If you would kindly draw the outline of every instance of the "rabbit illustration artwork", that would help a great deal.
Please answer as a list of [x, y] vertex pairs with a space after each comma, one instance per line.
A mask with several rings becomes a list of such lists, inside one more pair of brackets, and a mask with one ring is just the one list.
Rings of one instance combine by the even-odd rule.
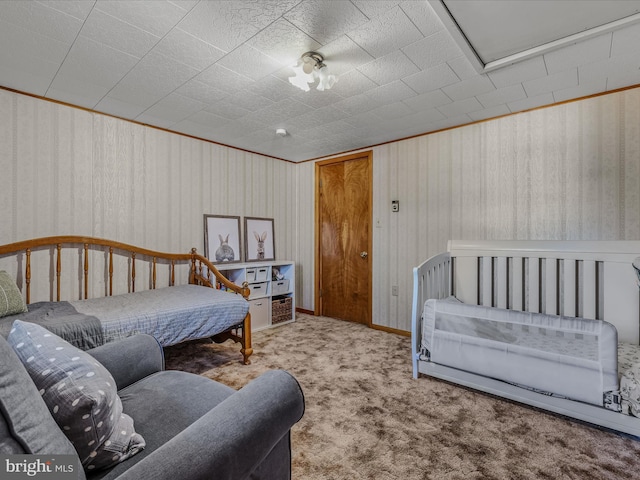
[[228, 244], [229, 236], [228, 234], [223, 240], [223, 236], [219, 234], [218, 236], [220, 240], [220, 245], [215, 253], [215, 257], [217, 262], [233, 261], [235, 257], [234, 249]]
[[267, 235], [266, 231], [261, 234], [263, 235], [258, 235], [257, 232], [253, 231], [254, 235], [257, 241], [257, 259], [264, 259], [265, 257], [264, 243], [266, 239]]

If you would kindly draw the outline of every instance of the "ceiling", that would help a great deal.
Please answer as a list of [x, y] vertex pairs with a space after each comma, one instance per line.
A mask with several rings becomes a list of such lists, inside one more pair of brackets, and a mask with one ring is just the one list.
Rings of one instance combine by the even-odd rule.
[[[0, 86], [254, 152], [296, 162], [326, 156], [524, 110], [640, 84], [640, 0], [562, 0], [550, 1], [528, 0], [231, 0], [112, 1], [108, 0], [2, 0], [0, 4]], [[306, 51], [319, 51], [338, 81], [331, 90], [303, 92], [289, 83], [290, 66]], [[284, 138], [275, 134], [277, 127], [288, 131]]]

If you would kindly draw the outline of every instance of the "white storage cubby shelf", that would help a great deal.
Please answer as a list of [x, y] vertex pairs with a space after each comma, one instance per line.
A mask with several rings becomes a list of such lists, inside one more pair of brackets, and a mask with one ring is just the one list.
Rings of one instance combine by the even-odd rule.
[[[246, 281], [251, 291], [249, 299], [250, 307], [252, 332], [293, 322], [295, 318], [295, 263], [288, 261], [267, 261], [263, 262], [224, 264], [215, 265], [226, 278], [239, 285]], [[277, 279], [273, 276], [276, 270], [280, 273]]]

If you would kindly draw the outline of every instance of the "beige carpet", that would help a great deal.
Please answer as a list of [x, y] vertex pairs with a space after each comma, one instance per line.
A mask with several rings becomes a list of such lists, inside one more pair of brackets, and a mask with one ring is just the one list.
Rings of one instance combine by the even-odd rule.
[[289, 370], [301, 383], [306, 399], [306, 414], [292, 431], [293, 480], [302, 480], [541, 479], [640, 479], [640, 442], [430, 378], [411, 379], [410, 339], [359, 325], [321, 317], [299, 314], [295, 323], [254, 334], [252, 365], [241, 365], [238, 346], [230, 342], [220, 345], [203, 342], [191, 342], [166, 349], [167, 367], [202, 374], [238, 389], [266, 370], [279, 368]]

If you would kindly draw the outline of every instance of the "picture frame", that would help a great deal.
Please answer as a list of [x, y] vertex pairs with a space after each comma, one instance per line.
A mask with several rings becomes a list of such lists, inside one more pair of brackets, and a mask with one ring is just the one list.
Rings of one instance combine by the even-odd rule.
[[274, 222], [273, 218], [248, 217], [244, 218], [245, 246], [246, 262], [275, 260]]
[[209, 259], [213, 264], [237, 263], [242, 261], [241, 221], [239, 216], [235, 216], [204, 214], [204, 227], [205, 257]]

